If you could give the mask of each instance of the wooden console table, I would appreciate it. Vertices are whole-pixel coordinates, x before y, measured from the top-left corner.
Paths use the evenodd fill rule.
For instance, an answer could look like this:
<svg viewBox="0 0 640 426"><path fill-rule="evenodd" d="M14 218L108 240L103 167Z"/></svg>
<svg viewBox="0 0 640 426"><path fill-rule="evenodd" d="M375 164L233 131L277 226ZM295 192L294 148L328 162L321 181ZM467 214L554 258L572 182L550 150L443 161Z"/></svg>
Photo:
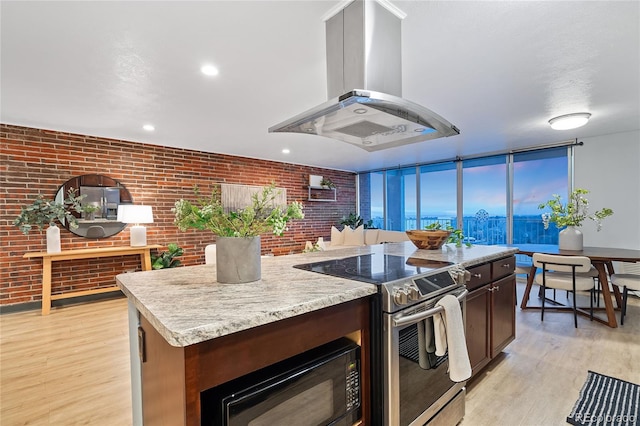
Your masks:
<svg viewBox="0 0 640 426"><path fill-rule="evenodd" d="M40 252L25 253L24 258L43 258L42 289L42 315L49 315L52 300L64 299L94 294L105 293L120 290L117 285L96 289L84 290L55 295L51 296L52 262L57 261L80 259L134 255L140 255L141 266L144 271L151 270L151 265L150 250L161 248L161 245L149 245L138 247L113 247L67 250L56 253Z"/></svg>

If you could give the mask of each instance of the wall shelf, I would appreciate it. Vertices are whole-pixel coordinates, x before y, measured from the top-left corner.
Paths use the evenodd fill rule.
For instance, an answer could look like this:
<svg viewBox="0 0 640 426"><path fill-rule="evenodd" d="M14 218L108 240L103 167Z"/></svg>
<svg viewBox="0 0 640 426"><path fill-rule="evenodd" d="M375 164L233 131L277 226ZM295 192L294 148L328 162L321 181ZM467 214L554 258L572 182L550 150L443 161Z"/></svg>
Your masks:
<svg viewBox="0 0 640 426"><path fill-rule="evenodd" d="M308 201L332 202L336 202L336 188L331 188L316 186L308 186Z"/></svg>

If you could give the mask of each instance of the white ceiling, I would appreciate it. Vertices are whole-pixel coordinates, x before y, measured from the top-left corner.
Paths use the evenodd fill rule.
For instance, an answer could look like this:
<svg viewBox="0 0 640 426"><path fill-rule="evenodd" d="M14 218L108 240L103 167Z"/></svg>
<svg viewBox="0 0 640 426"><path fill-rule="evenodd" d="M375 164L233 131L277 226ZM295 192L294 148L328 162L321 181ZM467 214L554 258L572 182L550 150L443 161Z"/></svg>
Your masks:
<svg viewBox="0 0 640 426"><path fill-rule="evenodd" d="M522 148L568 140L640 129L640 1L504 1L500 2L426 1L393 1L407 16L402 22L403 96L438 113L461 130L461 135L370 153L346 143L318 136L268 133L267 128L327 100L323 17L341 1L67 2L1 1L1 122L168 146L355 171L369 170ZM584 110L593 114L589 124L577 130L553 131L546 121L555 116ZM206 62L215 64L221 72L214 78L204 76L198 69ZM144 123L153 123L157 129L152 134L141 129ZM290 148L288 156L280 150Z"/></svg>

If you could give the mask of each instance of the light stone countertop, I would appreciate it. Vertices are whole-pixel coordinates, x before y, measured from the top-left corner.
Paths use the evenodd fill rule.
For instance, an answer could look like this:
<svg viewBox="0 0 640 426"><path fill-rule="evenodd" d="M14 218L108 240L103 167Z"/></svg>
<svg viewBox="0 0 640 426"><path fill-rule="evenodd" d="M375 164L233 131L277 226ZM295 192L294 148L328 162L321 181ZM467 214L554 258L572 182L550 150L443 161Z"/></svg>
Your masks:
<svg viewBox="0 0 640 426"><path fill-rule="evenodd" d="M518 249L496 246L478 246L457 248L447 245L441 250L419 250L410 242L336 249L328 251L262 258L262 279L256 282L239 284L221 284L216 282L216 265L200 265L161 270L119 274L116 278L118 285L137 309L172 346L183 347L309 312L368 296L377 293L376 285L339 278L293 268L293 265L347 257L371 252L401 255L425 259L448 261L466 266L470 266L514 254Z"/></svg>

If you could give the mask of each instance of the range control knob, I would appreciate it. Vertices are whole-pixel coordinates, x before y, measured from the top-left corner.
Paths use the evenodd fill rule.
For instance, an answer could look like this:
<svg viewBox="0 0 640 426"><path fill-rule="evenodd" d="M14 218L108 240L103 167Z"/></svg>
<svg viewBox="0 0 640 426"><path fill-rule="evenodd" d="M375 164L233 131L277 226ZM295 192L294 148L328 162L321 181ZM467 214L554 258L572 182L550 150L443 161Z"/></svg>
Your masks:
<svg viewBox="0 0 640 426"><path fill-rule="evenodd" d="M418 288L416 286L410 285L411 286L407 286L407 288L409 300L416 301L420 299L421 295Z"/></svg>
<svg viewBox="0 0 640 426"><path fill-rule="evenodd" d="M394 293L393 297L394 301L397 305L403 305L407 304L409 300L409 296L407 290L403 289L397 289Z"/></svg>

